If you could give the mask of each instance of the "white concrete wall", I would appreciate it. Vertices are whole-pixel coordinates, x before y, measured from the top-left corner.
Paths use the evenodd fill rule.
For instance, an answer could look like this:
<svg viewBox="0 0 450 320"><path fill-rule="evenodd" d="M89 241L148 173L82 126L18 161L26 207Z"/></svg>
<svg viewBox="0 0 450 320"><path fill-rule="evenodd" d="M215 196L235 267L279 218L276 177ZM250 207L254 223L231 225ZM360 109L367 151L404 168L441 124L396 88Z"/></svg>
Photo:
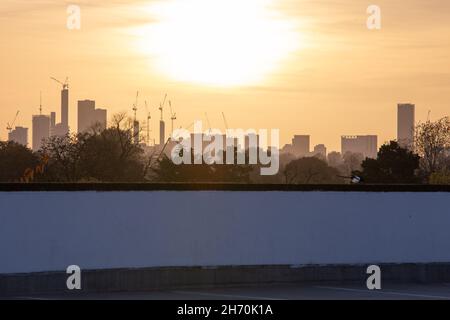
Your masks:
<svg viewBox="0 0 450 320"><path fill-rule="evenodd" d="M265 265L388 263L405 263L450 262L450 193L362 193L310 192L71 192L40 192L0 193L0 273L12 273L65 270L68 265L76 264L85 269L172 266Z"/></svg>

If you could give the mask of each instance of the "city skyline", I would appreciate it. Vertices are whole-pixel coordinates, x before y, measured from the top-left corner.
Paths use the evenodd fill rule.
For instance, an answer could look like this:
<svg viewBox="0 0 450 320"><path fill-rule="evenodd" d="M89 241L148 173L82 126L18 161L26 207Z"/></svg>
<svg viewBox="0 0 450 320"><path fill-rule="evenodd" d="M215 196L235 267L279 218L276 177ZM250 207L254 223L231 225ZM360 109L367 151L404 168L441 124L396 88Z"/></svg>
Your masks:
<svg viewBox="0 0 450 320"><path fill-rule="evenodd" d="M7 0L0 4L1 19L2 49L0 84L3 90L0 96L0 140L7 140L6 123L12 120L17 110L22 110L16 125L31 128L31 114L39 114L39 92L43 92L43 109L46 114L60 109L60 86L48 78L53 76L59 79L69 76L71 91L69 99L69 127L76 128L77 100L95 99L100 106L107 108L110 115L123 111L131 114L136 90L148 101L152 117L153 137L158 136L158 107L165 93L169 93L178 116L175 126L185 126L197 119L205 120L203 114L208 112L213 127L223 127L221 112L225 113L231 127L252 128L281 128L281 145L288 143L295 134L308 134L312 136L311 145L325 144L328 150L340 150L341 135L357 135L376 134L380 144L395 138L397 134L395 104L412 102L417 105L416 117L417 121L426 121L430 109L433 120L447 115L450 102L449 69L450 41L447 36L450 3L436 0L430 2L410 1L407 6L379 0L383 19L381 30L368 30L365 24L367 19L366 7L354 1L346 0L320 2L283 0L272 2L266 11L289 23L279 28L288 28L287 36L297 36L298 48L288 48L280 61L257 80L250 79L244 84L199 83L191 79L176 79L168 72L157 68L159 59L148 43L158 39L152 32L176 25L170 25L172 17L160 17L153 7L161 1L120 1L112 3L100 0L79 3L82 14L81 30L66 29L67 7L58 1L48 1L40 3L23 3ZM272 26L277 33L280 29L265 17L251 17L263 23L262 30ZM142 121L147 117L142 102L137 114ZM241 49L253 49L250 42L240 41ZM224 40L216 42L221 45L230 43ZM225 33L232 30L215 28ZM230 15L230 6L224 12ZM169 1L176 6L178 1Z"/></svg>
<svg viewBox="0 0 450 320"><path fill-rule="evenodd" d="M34 152L39 149L44 139L53 136L61 136L69 132L84 133L93 125L99 125L103 131L108 125L107 109L96 108L96 100L78 100L77 115L77 129L71 131L67 125L68 121L68 107L69 87L67 78L61 91L61 123L56 124L56 112L52 112L48 115L42 114L42 100L40 107L40 114L31 116L33 120L32 129L33 135L28 144L28 128L18 126L12 127L8 122L8 139L30 147ZM311 135L301 135L295 134L291 143L280 145L280 153L289 153L296 157L322 156L325 160L330 152L337 152L344 156L347 152L360 154L364 157L376 159L379 145L378 135L341 135L341 141L340 150L330 150L322 143L311 146ZM412 148L414 143L415 117L416 108L414 104L408 103L398 103L397 108L397 138L393 138L406 148ZM153 136L151 140L147 140L150 136L148 130L146 138L140 129L148 125L145 121L141 123L139 118L135 118L133 125L133 137L140 136L134 143L143 143L150 146L158 140ZM159 146L165 145L165 136L171 136L170 131L167 135L163 109L167 98L167 93L162 104L160 104L161 119L159 121L159 128L153 129L152 132L159 130ZM132 111L137 112L139 91ZM177 120L170 104L171 120ZM223 115L224 126L228 126L224 113ZM35 136L40 137L35 140ZM208 123L209 119L206 113Z"/></svg>

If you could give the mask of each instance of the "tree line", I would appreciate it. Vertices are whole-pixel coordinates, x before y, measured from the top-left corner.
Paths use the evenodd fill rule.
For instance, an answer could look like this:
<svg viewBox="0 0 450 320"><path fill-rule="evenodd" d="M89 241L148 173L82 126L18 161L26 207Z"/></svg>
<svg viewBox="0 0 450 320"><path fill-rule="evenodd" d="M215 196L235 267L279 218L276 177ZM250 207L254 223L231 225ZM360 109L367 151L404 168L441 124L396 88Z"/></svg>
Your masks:
<svg viewBox="0 0 450 320"><path fill-rule="evenodd" d="M405 148L395 141L391 141L381 146L376 159L365 158L360 154L349 153L342 155L335 152L330 153L327 158L319 155L313 157L297 158L289 154L281 154L280 159L280 172L274 176L260 176L259 165L175 165L165 154L155 150L149 151L135 142L132 121L123 114L118 114L113 117L112 125L105 129L95 126L85 133L51 137L44 142L40 150L36 152L14 142L0 142L0 182L39 182L62 183L93 182L135 182L150 183L154 182L225 183L266 183L289 184L339 184L350 183L352 175L360 177L365 184L450 184L450 121L448 117L433 121L418 124L415 131L414 151Z"/></svg>

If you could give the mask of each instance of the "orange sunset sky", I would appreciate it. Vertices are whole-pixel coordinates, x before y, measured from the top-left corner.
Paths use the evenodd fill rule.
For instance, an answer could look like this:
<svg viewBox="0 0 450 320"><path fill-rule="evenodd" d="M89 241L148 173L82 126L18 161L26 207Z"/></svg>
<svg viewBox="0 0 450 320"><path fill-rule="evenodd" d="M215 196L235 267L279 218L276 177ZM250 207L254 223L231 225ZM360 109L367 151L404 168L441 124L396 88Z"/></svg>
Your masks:
<svg viewBox="0 0 450 320"><path fill-rule="evenodd" d="M70 126L76 130L76 101L84 99L95 99L98 107L108 108L108 116L120 111L128 111L131 116L136 91L140 91L141 101L138 115L144 121L146 114L143 101L147 99L153 116L153 137L157 139L158 105L167 92L178 117L176 126L187 126L195 120L205 120L205 111L209 116L212 127L224 129L221 113L225 112L230 128L280 128L281 144L288 143L294 134L310 134L312 145L323 143L331 150L340 150L340 136L344 134L378 134L380 143L396 138L396 103L411 102L417 105L416 120L425 120L430 109L434 119L450 114L450 1L446 0L131 0L80 0L73 2L54 0L0 0L0 140L7 139L6 123L12 120L17 110L21 111L17 124L31 128L31 115L39 113L39 94L42 90L44 114L56 111L60 117L60 86L51 80L51 76L64 80L68 75L70 84ZM381 6L382 30L370 30L366 27L367 7L373 4ZM71 3L81 7L81 30L70 30L66 28L67 8ZM164 117L169 122L168 109Z"/></svg>

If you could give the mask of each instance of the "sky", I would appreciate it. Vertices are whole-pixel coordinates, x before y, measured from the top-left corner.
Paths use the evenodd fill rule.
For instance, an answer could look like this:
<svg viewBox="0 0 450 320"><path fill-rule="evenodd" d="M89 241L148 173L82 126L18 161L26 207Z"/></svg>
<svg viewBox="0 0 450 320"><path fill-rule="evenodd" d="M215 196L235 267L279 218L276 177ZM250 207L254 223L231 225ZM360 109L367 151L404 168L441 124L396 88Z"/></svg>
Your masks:
<svg viewBox="0 0 450 320"><path fill-rule="evenodd" d="M177 116L175 127L186 127L196 120L206 121L206 112L212 127L224 129L223 111L231 128L280 129L281 144L288 143L294 134L310 134L312 146L324 143L329 151L340 150L340 135L378 134L380 144L396 137L396 104L402 102L416 103L416 120L426 121L429 110L433 120L450 114L450 2L446 0L212 0L79 0L75 2L52 0L0 0L0 140L7 138L6 123L12 121L18 109L20 114L16 125L31 127L31 116L39 113L39 96L42 91L44 114L55 110L60 115L60 86L49 78L70 79L70 126L76 130L76 105L78 100L95 99L98 107L108 109L109 117L118 112L127 111L131 117L136 91L140 92L138 118L146 119L145 100L152 115L152 137L158 141L159 104L167 92ZM68 30L67 25L67 8L72 3L81 8L81 30ZM369 5L378 5L381 9L381 30L369 30L366 25ZM167 107L164 116L168 123L170 115Z"/></svg>

